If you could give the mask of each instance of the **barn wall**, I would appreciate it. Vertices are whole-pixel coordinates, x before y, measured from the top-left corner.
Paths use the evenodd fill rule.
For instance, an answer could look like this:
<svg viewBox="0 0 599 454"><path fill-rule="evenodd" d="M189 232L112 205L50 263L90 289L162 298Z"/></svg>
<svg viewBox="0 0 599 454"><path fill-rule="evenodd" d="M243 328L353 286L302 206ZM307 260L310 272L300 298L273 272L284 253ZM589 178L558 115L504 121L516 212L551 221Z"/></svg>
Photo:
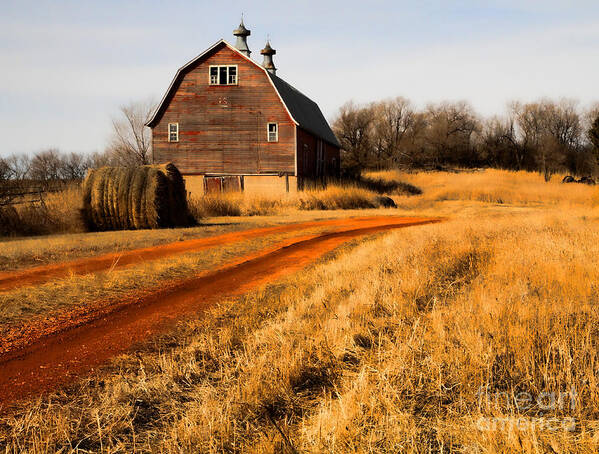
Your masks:
<svg viewBox="0 0 599 454"><path fill-rule="evenodd" d="M298 173L298 176L307 179L316 179L320 177L329 178L339 176L340 153L338 148L323 141L324 153L324 166L322 175L317 175L317 145L318 139L310 133L298 127L297 132Z"/></svg>
<svg viewBox="0 0 599 454"><path fill-rule="evenodd" d="M269 175L246 175L242 177L244 186L243 192L252 195L268 195L270 196L287 192L292 193L296 193L298 189L297 182L297 177L291 175L287 176ZM202 175L184 175L186 189L189 197L199 198L205 195L205 177ZM215 192L222 192L222 189Z"/></svg>
<svg viewBox="0 0 599 454"><path fill-rule="evenodd" d="M337 147L332 145L325 142L325 164L326 166L325 171L328 177L337 178L340 176L340 149Z"/></svg>
<svg viewBox="0 0 599 454"><path fill-rule="evenodd" d="M270 196L283 193L293 193L297 192L297 178L293 176L268 176L246 175L244 178L244 191L246 194L257 195L268 195Z"/></svg>
<svg viewBox="0 0 599 454"><path fill-rule="evenodd" d="M204 195L204 179L203 175L184 175L185 185L189 196L194 197L200 197Z"/></svg>
<svg viewBox="0 0 599 454"><path fill-rule="evenodd" d="M267 76L262 70L223 44L187 72L176 88L160 120L153 129L154 162L173 162L183 174L192 173L225 173L236 174L285 172L294 173L295 126ZM238 86L209 86L209 66L218 64L238 64ZM277 122L279 126L279 141L271 144L267 140L267 122ZM179 122L179 143L168 142L167 126L175 122Z"/></svg>

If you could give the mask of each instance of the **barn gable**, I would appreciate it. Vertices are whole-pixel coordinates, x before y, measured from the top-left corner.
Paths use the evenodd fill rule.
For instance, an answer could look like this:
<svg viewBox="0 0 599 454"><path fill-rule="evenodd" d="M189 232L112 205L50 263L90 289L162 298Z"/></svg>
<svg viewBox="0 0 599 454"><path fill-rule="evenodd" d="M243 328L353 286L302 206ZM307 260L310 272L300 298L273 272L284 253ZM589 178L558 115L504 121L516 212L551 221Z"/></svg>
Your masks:
<svg viewBox="0 0 599 454"><path fill-rule="evenodd" d="M223 39L221 39L202 53L178 69L176 74L159 104L149 120L145 125L152 128L157 124L168 105L172 97L176 91L185 74L194 68L200 62L224 47L230 49L262 71L268 76L268 72L262 67ZM273 82L271 82L273 88L277 93L280 99L287 111L291 120L296 124L299 124L292 116L276 88Z"/></svg>
<svg viewBox="0 0 599 454"><path fill-rule="evenodd" d="M301 92L279 77L269 72L263 67L249 58L232 45L222 39L180 68L177 72L167 91L150 119L146 125L152 128L156 125L169 102L178 85L186 73L200 61L225 46L237 53L266 74L293 122L307 131L336 147L340 147L339 143L317 104Z"/></svg>
<svg viewBox="0 0 599 454"><path fill-rule="evenodd" d="M195 59L179 71L156 114L152 131L153 152L156 162L172 162L185 174L295 174L295 123L286 109L270 79L262 68L225 43L221 43L210 51ZM211 84L209 78L210 67L233 65L237 70L237 82L233 84ZM268 141L267 126L270 122L278 125L278 136L276 141ZM168 127L174 124L178 130L178 136L173 140L169 138Z"/></svg>

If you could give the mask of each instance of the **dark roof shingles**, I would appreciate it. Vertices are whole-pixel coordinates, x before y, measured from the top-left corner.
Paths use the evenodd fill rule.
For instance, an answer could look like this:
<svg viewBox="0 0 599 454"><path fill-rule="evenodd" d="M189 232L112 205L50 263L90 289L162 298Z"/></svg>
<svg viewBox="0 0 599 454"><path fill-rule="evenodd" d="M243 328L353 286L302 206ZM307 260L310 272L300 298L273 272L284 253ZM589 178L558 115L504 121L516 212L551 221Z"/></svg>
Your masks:
<svg viewBox="0 0 599 454"><path fill-rule="evenodd" d="M270 73L268 74L289 111L294 119L298 122L300 127L337 147L341 147L339 143L325 118L317 104L306 96L279 77Z"/></svg>

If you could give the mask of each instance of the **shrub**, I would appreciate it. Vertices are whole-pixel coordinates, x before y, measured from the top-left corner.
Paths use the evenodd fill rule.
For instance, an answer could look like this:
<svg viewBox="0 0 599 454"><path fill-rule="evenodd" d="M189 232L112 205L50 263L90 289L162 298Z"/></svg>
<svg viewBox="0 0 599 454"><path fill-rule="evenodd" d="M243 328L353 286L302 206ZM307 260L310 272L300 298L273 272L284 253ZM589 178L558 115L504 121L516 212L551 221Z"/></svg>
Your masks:
<svg viewBox="0 0 599 454"><path fill-rule="evenodd" d="M358 181L359 185L366 189L383 194L410 195L421 195L422 191L419 187L393 178L384 178L380 177L376 178L362 176Z"/></svg>

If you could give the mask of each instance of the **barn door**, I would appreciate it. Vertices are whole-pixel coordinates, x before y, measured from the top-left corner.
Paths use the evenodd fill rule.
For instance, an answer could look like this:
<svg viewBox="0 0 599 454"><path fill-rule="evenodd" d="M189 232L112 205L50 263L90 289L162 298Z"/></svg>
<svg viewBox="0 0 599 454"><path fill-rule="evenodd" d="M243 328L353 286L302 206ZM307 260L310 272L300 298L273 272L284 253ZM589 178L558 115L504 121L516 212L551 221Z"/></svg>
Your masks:
<svg viewBox="0 0 599 454"><path fill-rule="evenodd" d="M243 176L204 176L204 188L206 194L217 194L227 192L241 192L243 189Z"/></svg>
<svg viewBox="0 0 599 454"><path fill-rule="evenodd" d="M222 181L221 177L207 177L207 175L204 179L204 186L205 194L217 194L222 192Z"/></svg>
<svg viewBox="0 0 599 454"><path fill-rule="evenodd" d="M222 192L240 192L242 189L241 179L244 177L238 176L223 176L222 179Z"/></svg>

